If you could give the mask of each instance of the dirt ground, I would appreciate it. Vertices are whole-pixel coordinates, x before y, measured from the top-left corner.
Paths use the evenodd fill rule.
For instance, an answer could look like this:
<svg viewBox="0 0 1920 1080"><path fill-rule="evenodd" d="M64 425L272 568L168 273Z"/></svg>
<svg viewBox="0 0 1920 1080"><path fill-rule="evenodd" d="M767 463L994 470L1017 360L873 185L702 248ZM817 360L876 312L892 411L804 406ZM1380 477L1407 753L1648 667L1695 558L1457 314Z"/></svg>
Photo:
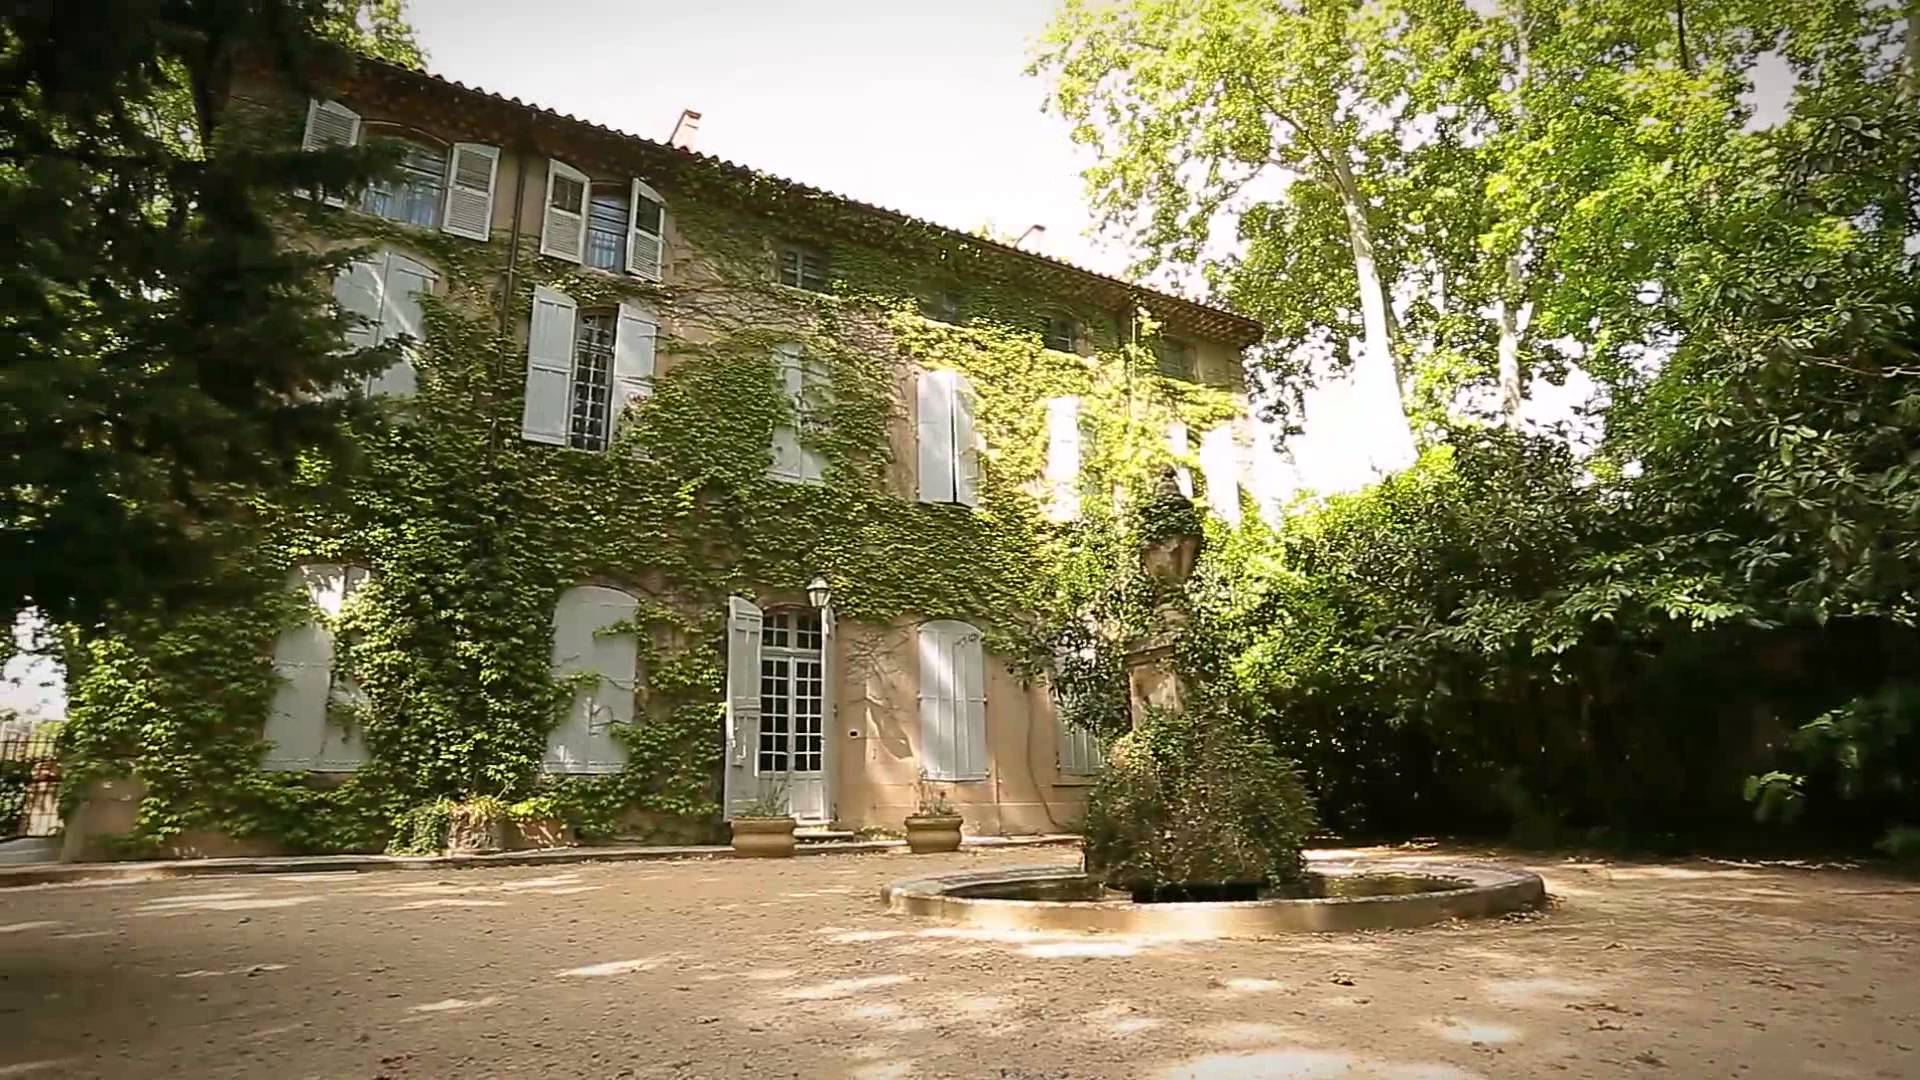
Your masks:
<svg viewBox="0 0 1920 1080"><path fill-rule="evenodd" d="M943 928L882 911L876 892L884 882L934 870L1073 861L1070 849L1045 848L921 857L898 854L451 871L208 878L138 885L41 887L0 892L0 1077L702 1077L1011 1078L1182 1077L1920 1077L1920 886L1866 872L1711 863L1526 862L1546 877L1555 902L1545 914L1408 931L1178 944L1109 936L1022 936Z"/></svg>

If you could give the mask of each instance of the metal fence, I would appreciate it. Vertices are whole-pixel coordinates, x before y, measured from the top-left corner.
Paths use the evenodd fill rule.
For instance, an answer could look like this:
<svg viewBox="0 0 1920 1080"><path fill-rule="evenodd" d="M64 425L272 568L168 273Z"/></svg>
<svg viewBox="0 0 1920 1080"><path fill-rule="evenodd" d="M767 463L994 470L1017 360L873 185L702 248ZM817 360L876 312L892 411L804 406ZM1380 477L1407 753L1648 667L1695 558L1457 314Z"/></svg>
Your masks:
<svg viewBox="0 0 1920 1080"><path fill-rule="evenodd" d="M27 735L0 735L0 762L9 761L36 762L57 759L54 732L35 732Z"/></svg>
<svg viewBox="0 0 1920 1080"><path fill-rule="evenodd" d="M0 735L0 838L53 835L59 828L58 803L60 783L54 731Z"/></svg>

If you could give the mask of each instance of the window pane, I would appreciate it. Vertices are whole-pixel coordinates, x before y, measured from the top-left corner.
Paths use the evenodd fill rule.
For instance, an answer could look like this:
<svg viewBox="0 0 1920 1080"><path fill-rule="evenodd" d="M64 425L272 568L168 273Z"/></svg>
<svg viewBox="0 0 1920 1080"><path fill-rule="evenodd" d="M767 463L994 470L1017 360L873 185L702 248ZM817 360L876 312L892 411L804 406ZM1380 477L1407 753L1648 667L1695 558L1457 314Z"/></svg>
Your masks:
<svg viewBox="0 0 1920 1080"><path fill-rule="evenodd" d="M585 261L587 266L608 270L624 270L626 258L628 199L625 193L606 189L595 189L592 194L588 214Z"/></svg>
<svg viewBox="0 0 1920 1080"><path fill-rule="evenodd" d="M780 248L777 279L780 283L812 291L825 292L826 288L825 257L818 250L797 245L785 245Z"/></svg>
<svg viewBox="0 0 1920 1080"><path fill-rule="evenodd" d="M1161 338L1155 344L1158 373L1168 377L1187 380L1193 379L1194 362L1191 343L1177 339Z"/></svg>
<svg viewBox="0 0 1920 1080"><path fill-rule="evenodd" d="M581 314L577 325L571 394L569 447L586 450L602 450L606 448L609 429L615 319L611 313Z"/></svg>
<svg viewBox="0 0 1920 1080"><path fill-rule="evenodd" d="M581 212L585 191L584 185L579 181L570 177L555 175L552 180L551 205L566 212L577 214Z"/></svg>
<svg viewBox="0 0 1920 1080"><path fill-rule="evenodd" d="M1067 317L1055 317L1048 320L1045 342L1047 348L1063 352L1077 352L1078 342L1078 324L1074 319Z"/></svg>
<svg viewBox="0 0 1920 1080"><path fill-rule="evenodd" d="M761 718L757 750L757 772L763 775L787 773L789 767L790 709L793 689L788 661L783 658L763 658L761 666Z"/></svg>
<svg viewBox="0 0 1920 1080"><path fill-rule="evenodd" d="M636 215L639 231L655 234L661 233L663 208L661 204L643 196L640 201Z"/></svg>
<svg viewBox="0 0 1920 1080"><path fill-rule="evenodd" d="M403 151L397 173L391 178L371 182L363 194L362 207L366 212L389 220L437 229L444 195L446 161L444 152L420 144L398 140L382 140L402 145Z"/></svg>

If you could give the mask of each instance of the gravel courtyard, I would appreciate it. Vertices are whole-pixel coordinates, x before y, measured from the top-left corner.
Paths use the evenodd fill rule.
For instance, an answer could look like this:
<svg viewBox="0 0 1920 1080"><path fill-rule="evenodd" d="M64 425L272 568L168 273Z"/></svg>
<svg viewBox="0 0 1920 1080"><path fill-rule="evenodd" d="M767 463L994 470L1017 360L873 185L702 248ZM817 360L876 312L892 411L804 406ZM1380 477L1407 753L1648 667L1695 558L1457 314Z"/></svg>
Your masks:
<svg viewBox="0 0 1920 1080"><path fill-rule="evenodd" d="M1709 864L1535 862L1556 900L1545 915L1368 935L1175 944L1106 936L1012 936L940 928L882 912L876 894L883 882L930 870L1073 861L1068 849L1044 848L915 858L904 854L816 856L781 862L657 862L441 872L218 877L136 885L42 887L0 892L0 1077L729 1077L1393 1077L1915 1077L1920 1068L1920 885L1865 872Z"/></svg>

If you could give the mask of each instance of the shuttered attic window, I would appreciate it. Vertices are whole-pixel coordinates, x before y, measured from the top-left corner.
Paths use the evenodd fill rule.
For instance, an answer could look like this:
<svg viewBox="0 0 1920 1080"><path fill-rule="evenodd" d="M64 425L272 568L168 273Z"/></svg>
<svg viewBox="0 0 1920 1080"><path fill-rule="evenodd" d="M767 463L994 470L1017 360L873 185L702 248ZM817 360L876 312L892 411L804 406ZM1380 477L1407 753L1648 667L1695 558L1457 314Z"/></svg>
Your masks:
<svg viewBox="0 0 1920 1080"><path fill-rule="evenodd" d="M778 252L777 281L782 284L815 292L827 292L826 261L825 253L816 248L798 244L787 243L781 245Z"/></svg>
<svg viewBox="0 0 1920 1080"><path fill-rule="evenodd" d="M1044 341L1045 347L1051 350L1068 353L1077 353L1079 348L1080 328L1078 321L1071 316L1057 315L1049 318L1047 322Z"/></svg>
<svg viewBox="0 0 1920 1080"><path fill-rule="evenodd" d="M1195 373L1194 346L1189 342L1181 339L1161 337L1154 344L1158 373L1170 378L1193 381Z"/></svg>

